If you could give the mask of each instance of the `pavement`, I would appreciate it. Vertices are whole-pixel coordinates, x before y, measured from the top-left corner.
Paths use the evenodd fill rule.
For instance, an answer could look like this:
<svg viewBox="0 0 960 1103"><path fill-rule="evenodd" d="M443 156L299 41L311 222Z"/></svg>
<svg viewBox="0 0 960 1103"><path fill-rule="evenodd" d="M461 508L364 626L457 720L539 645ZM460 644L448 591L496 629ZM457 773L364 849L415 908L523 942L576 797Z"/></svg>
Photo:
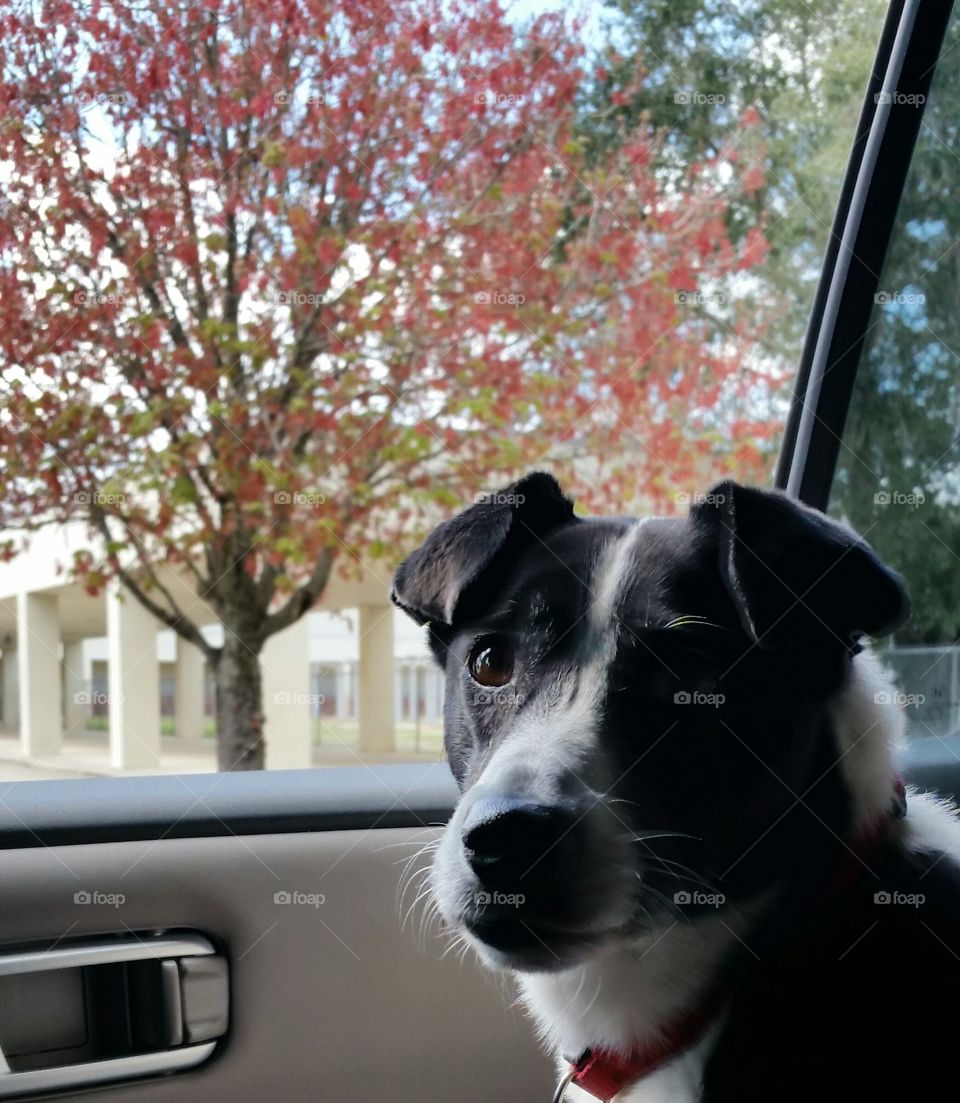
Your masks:
<svg viewBox="0 0 960 1103"><path fill-rule="evenodd" d="M55 755L25 756L21 749L18 734L8 729L0 729L0 782L65 778L116 776L145 776L170 773L183 774L216 772L215 746L212 739L189 741L170 736L161 737L161 766L138 769L117 769L110 765L108 733L89 731L69 734L63 738L61 754ZM417 753L402 751L362 756L349 745L336 746L325 744L314 747L313 762L314 767L370 765L419 761L428 762L437 760L437 753Z"/></svg>

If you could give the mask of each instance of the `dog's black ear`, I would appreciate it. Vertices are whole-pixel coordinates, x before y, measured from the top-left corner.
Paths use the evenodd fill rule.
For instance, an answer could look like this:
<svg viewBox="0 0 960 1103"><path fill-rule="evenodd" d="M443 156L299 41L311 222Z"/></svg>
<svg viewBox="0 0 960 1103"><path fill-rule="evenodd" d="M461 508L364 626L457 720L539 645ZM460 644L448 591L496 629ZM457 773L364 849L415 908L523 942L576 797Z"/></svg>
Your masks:
<svg viewBox="0 0 960 1103"><path fill-rule="evenodd" d="M565 497L555 479L544 472L534 472L499 492L483 495L473 506L437 527L422 545L402 563L395 574L391 596L393 602L420 623L452 624L469 591L475 590L485 574L496 578L522 548L560 525L574 521L573 503Z"/></svg>
<svg viewBox="0 0 960 1103"><path fill-rule="evenodd" d="M720 573L747 632L764 648L791 647L831 638L851 646L861 635L880 636L892 631L909 616L910 604L902 579L882 563L869 545L848 528L780 493L741 487L730 480L720 483L691 509L691 519L718 548Z"/></svg>

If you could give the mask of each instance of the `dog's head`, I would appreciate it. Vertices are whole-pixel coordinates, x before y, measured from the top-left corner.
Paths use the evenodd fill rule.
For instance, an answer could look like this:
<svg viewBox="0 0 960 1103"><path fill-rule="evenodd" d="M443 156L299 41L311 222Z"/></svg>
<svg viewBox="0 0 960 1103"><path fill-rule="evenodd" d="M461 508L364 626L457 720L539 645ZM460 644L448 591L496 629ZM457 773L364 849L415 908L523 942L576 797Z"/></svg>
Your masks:
<svg viewBox="0 0 960 1103"><path fill-rule="evenodd" d="M431 647L446 672L445 739L449 760L463 795L440 844L431 877L444 921L469 936L489 964L523 970L560 970L671 920L756 892L788 871L831 852L850 825L851 803L827 716L827 704L845 680L860 635L887 632L905 617L908 604L902 584L863 541L843 526L778 494L722 483L693 504L686 519L579 519L551 476L536 472L438 527L396 572L394 602L430 629Z"/></svg>

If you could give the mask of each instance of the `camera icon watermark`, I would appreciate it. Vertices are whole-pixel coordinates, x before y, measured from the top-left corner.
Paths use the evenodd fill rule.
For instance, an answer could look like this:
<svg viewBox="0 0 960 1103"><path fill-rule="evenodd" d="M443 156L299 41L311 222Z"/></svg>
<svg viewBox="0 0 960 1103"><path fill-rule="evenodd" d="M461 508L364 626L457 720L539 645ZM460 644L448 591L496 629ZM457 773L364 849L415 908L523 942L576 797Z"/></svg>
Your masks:
<svg viewBox="0 0 960 1103"><path fill-rule="evenodd" d="M681 491L674 494L674 501L679 506L711 506L724 505L727 496L722 493L690 493Z"/></svg>
<svg viewBox="0 0 960 1103"><path fill-rule="evenodd" d="M74 293L73 298L74 304L79 306L106 305L122 306L127 298L121 293L110 293L81 290Z"/></svg>
<svg viewBox="0 0 960 1103"><path fill-rule="evenodd" d="M523 293L506 290L496 289L489 291L481 291L474 294L474 302L478 305L486 305L501 308L522 307L526 302L526 297Z"/></svg>
<svg viewBox="0 0 960 1103"><path fill-rule="evenodd" d="M474 94L474 103L478 105L509 107L522 106L526 101L525 95L488 91L481 91Z"/></svg>
<svg viewBox="0 0 960 1103"><path fill-rule="evenodd" d="M712 305L723 306L727 301L727 296L721 292L703 292L696 290L679 290L674 293L674 304L679 305L697 305L701 306Z"/></svg>
<svg viewBox="0 0 960 1103"><path fill-rule="evenodd" d="M880 290L874 293L873 300L876 305L923 305L927 302L924 292L909 292Z"/></svg>
<svg viewBox="0 0 960 1103"><path fill-rule="evenodd" d="M111 695L105 692L97 690L92 690L88 691L79 691L74 694L72 698L75 704L86 706L98 707L109 707L111 701L115 701L120 704L124 703L125 699L122 695L119 696Z"/></svg>
<svg viewBox="0 0 960 1103"><path fill-rule="evenodd" d="M480 891L474 894L474 905L479 906L508 907L519 908L525 905L526 899L525 895L518 893L506 893L498 891L491 892L487 891Z"/></svg>
<svg viewBox="0 0 960 1103"><path fill-rule="evenodd" d="M521 692L505 688L474 689L472 699L474 704L481 705L493 705L515 707L519 708L524 703L525 695Z"/></svg>
<svg viewBox="0 0 960 1103"><path fill-rule="evenodd" d="M904 893L895 890L891 891L881 890L874 893L874 904L882 906L903 906L917 908L924 906L926 899L925 894L919 893Z"/></svg>
<svg viewBox="0 0 960 1103"><path fill-rule="evenodd" d="M102 906L118 908L124 905L127 897L122 893L107 893L96 890L77 890L73 897L74 904L84 906Z"/></svg>
<svg viewBox="0 0 960 1103"><path fill-rule="evenodd" d="M726 101L726 95L717 93L706 93L699 90L681 90L674 93L673 100L674 104L684 106L702 106L723 105Z"/></svg>
<svg viewBox="0 0 960 1103"><path fill-rule="evenodd" d="M676 906L683 907L689 906L718 908L724 906L726 902L726 896L721 893L709 893L698 890L693 891L681 890L674 894L673 901Z"/></svg>
<svg viewBox="0 0 960 1103"><path fill-rule="evenodd" d="M926 701L926 696L922 694L909 694L898 691L879 691L874 696L874 702L878 704L895 705L902 708L922 706Z"/></svg>
<svg viewBox="0 0 960 1103"><path fill-rule="evenodd" d="M887 506L893 505L915 508L925 503L926 497L922 491L903 492L896 490L881 490L874 493L873 500L876 505Z"/></svg>
<svg viewBox="0 0 960 1103"><path fill-rule="evenodd" d="M682 690L674 693L673 702L677 705L691 705L718 708L723 706L726 702L726 696L721 693L709 693L697 690Z"/></svg>
<svg viewBox="0 0 960 1103"><path fill-rule="evenodd" d="M325 294L317 292L305 292L295 290L291 291L280 291L275 294L274 300L277 305L298 306L314 306L323 305L326 301Z"/></svg>
<svg viewBox="0 0 960 1103"><path fill-rule="evenodd" d="M275 905L288 906L304 906L318 908L326 904L326 896L321 893L309 893L298 890L279 890L273 894L273 901Z"/></svg>
<svg viewBox="0 0 960 1103"><path fill-rule="evenodd" d="M322 706L326 699L324 694L305 693L297 691L278 691L272 698L274 703L281 706Z"/></svg>
<svg viewBox="0 0 960 1103"><path fill-rule="evenodd" d="M526 500L526 496L522 493L504 492L482 492L475 495L473 500L475 504L517 506L523 505Z"/></svg>
<svg viewBox="0 0 960 1103"><path fill-rule="evenodd" d="M884 104L912 106L916 107L924 105L926 101L926 95L918 93L904 93L897 90L890 92L886 92L882 91L874 94L874 102L878 105Z"/></svg>
<svg viewBox="0 0 960 1103"><path fill-rule="evenodd" d="M278 491L272 496L276 505L303 506L314 508L326 504L326 497L323 493L296 491Z"/></svg>
<svg viewBox="0 0 960 1103"><path fill-rule="evenodd" d="M106 493L98 491L79 491L73 497L74 503L82 506L121 507L126 506L126 496L121 493Z"/></svg>

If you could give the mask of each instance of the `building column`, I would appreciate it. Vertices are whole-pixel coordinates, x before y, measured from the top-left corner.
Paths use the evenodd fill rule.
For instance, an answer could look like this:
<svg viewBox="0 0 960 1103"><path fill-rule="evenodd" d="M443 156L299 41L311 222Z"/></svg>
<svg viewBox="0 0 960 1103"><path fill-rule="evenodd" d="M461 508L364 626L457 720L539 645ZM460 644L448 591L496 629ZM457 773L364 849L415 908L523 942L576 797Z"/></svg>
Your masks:
<svg viewBox="0 0 960 1103"><path fill-rule="evenodd" d="M295 624L268 639L261 654L266 750L266 768L271 769L304 768L312 765L312 740L313 730L308 617L303 615Z"/></svg>
<svg viewBox="0 0 960 1103"><path fill-rule="evenodd" d="M81 733L85 730L86 722L91 710L91 695L85 677L83 640L64 642L63 665L63 729L65 734Z"/></svg>
<svg viewBox="0 0 960 1103"><path fill-rule="evenodd" d="M4 647L3 656L3 710L2 721L4 726L11 729L19 729L19 692L18 653L16 647L12 644Z"/></svg>
<svg viewBox="0 0 960 1103"><path fill-rule="evenodd" d="M445 675L443 671L435 666L431 666L429 674L429 682L431 689L430 698L431 702L430 711L430 721L435 722L441 722L443 715L443 704L445 685Z"/></svg>
<svg viewBox="0 0 960 1103"><path fill-rule="evenodd" d="M59 754L61 749L62 733L59 608L57 596L41 593L19 593L17 602L18 654L18 676L20 688L19 708L21 747L24 754L31 756Z"/></svg>
<svg viewBox="0 0 960 1103"><path fill-rule="evenodd" d="M111 766L116 769L137 769L158 767L160 762L160 683L157 649L158 621L115 581L108 588L106 598L108 653L108 699Z"/></svg>
<svg viewBox="0 0 960 1103"><path fill-rule="evenodd" d="M395 751L395 711L394 610L390 604L362 605L359 610L359 662L358 695L359 717L359 747L362 752Z"/></svg>
<svg viewBox="0 0 960 1103"><path fill-rule="evenodd" d="M174 698L174 731L178 738L198 740L203 738L205 723L205 693L206 657L199 647L177 636L176 643Z"/></svg>
<svg viewBox="0 0 960 1103"><path fill-rule="evenodd" d="M336 719L341 720L348 720L351 716L351 692L352 688L351 669L350 664L340 663L336 668Z"/></svg>

